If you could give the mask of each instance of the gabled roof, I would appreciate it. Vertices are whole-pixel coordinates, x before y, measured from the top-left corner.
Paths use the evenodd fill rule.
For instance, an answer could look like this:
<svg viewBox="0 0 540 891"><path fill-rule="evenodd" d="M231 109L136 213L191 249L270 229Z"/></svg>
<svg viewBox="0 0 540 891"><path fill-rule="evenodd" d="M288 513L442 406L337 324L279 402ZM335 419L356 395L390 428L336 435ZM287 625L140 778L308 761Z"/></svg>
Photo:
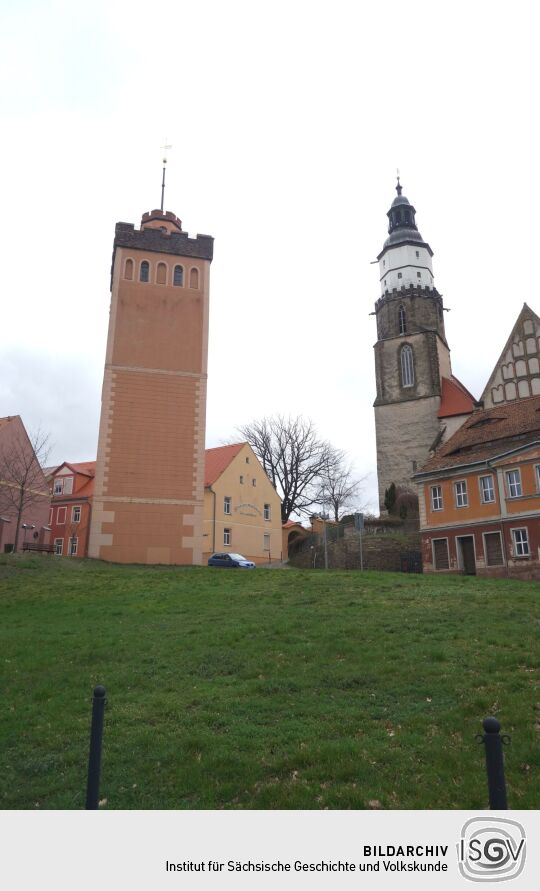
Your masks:
<svg viewBox="0 0 540 891"><path fill-rule="evenodd" d="M472 395L457 378L453 376L450 378L442 377L441 402L437 417L442 418L471 413L477 403Z"/></svg>
<svg viewBox="0 0 540 891"><path fill-rule="evenodd" d="M492 392L492 387L501 390L501 399L497 400L497 404L504 404L516 398L528 398L520 397L516 386L516 396L508 399L502 396L503 385L513 382L517 384L517 375L510 373L507 378L503 372L503 366L511 362L528 359L534 356L540 359L540 350L538 349L533 353L523 351L519 353L514 351L513 346L524 338L540 336L540 318L525 302L515 322L505 345L498 359L480 398L482 402L490 407L495 403ZM524 331L524 324L529 321L533 323L533 332L528 336ZM530 373L527 377L531 377Z"/></svg>
<svg viewBox="0 0 540 891"><path fill-rule="evenodd" d="M446 443L439 447L435 453L414 477L418 477L437 470L473 464L514 450L531 443L540 441L540 396L535 396L486 410L475 411Z"/></svg>
<svg viewBox="0 0 540 891"><path fill-rule="evenodd" d="M247 443L244 442L205 450L205 487L212 485L224 471Z"/></svg>
<svg viewBox="0 0 540 891"><path fill-rule="evenodd" d="M76 463L72 463L65 461L52 470L56 473L64 467L68 468L72 471L77 474L85 475L89 477L95 477L96 460L92 461Z"/></svg>

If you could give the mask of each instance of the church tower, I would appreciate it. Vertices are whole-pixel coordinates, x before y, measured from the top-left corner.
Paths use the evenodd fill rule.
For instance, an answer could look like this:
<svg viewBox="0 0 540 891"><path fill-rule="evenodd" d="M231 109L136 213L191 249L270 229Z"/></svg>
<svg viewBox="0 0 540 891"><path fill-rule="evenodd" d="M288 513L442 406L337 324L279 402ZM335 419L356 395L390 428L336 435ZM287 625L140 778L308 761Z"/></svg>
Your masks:
<svg viewBox="0 0 540 891"><path fill-rule="evenodd" d="M415 491L410 477L428 458L430 449L442 434L441 399L444 380L453 397L459 389L464 402L467 391L452 377L449 350L445 335L442 297L435 288L432 264L433 251L418 230L415 219L415 209L404 195L398 176L397 194L387 214L389 221L388 236L378 257L381 294L375 305L377 341L374 347L377 395L374 405L375 411L379 500L383 510L386 490L392 483ZM468 394L470 405L472 411L472 397Z"/></svg>
<svg viewBox="0 0 540 891"><path fill-rule="evenodd" d="M157 209L143 215L140 230L125 222L116 224L112 262L110 315L105 365L89 552L90 557L124 563L199 564L202 560L203 538L204 461L210 264L213 256L213 238L201 234L191 239L182 229L181 221L172 213Z"/></svg>

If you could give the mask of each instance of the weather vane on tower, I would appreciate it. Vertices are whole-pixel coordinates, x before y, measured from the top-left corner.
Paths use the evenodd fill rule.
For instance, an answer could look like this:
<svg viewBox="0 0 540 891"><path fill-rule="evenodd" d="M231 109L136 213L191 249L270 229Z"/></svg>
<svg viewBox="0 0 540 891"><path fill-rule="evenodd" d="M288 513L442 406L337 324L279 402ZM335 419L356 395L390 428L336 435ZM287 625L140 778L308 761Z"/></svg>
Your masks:
<svg viewBox="0 0 540 891"><path fill-rule="evenodd" d="M172 145L167 143L167 138L164 145L160 147L164 151L163 158L163 173L162 177L161 198L161 210L163 213L164 207L164 201L165 181L167 158L167 151L172 149Z"/></svg>

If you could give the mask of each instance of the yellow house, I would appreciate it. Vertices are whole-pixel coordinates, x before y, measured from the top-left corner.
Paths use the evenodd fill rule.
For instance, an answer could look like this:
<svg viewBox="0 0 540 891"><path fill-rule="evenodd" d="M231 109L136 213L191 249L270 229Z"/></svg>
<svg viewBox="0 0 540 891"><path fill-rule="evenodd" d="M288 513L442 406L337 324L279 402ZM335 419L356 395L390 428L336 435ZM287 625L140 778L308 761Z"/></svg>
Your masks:
<svg viewBox="0 0 540 891"><path fill-rule="evenodd" d="M259 564L282 559L281 501L257 457L249 444L244 442L206 450L205 458L204 524L203 557L205 562L213 552L239 553Z"/></svg>

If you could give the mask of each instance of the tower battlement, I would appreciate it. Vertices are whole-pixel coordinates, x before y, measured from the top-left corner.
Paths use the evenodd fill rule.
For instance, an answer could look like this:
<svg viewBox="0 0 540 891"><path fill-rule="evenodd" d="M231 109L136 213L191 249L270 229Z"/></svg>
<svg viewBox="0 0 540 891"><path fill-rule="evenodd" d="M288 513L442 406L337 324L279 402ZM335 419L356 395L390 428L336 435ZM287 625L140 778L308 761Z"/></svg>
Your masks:
<svg viewBox="0 0 540 891"><path fill-rule="evenodd" d="M382 305L388 301L400 299L404 297L415 297L437 299L442 300L442 296L435 287L425 286L410 285L403 285L399 288L386 289L384 293L375 303L375 310L380 309Z"/></svg>
<svg viewBox="0 0 540 891"><path fill-rule="evenodd" d="M114 248L123 247L148 252L169 253L177 256L190 257L211 261L213 257L213 237L199 234L194 238L190 238L186 232L178 231L164 231L160 228L152 227L136 229L133 223L117 222L115 229ZM169 217L169 224L175 220L179 220L171 212L166 212L161 218ZM152 211L150 215L161 214L161 211ZM146 218L150 214L144 214L143 224Z"/></svg>
<svg viewBox="0 0 540 891"><path fill-rule="evenodd" d="M159 209L155 209L144 213L141 222L141 227L143 228L150 223L156 221L159 223L166 223L173 224L180 232L182 229L182 224L180 219L173 213L169 211L163 211Z"/></svg>

